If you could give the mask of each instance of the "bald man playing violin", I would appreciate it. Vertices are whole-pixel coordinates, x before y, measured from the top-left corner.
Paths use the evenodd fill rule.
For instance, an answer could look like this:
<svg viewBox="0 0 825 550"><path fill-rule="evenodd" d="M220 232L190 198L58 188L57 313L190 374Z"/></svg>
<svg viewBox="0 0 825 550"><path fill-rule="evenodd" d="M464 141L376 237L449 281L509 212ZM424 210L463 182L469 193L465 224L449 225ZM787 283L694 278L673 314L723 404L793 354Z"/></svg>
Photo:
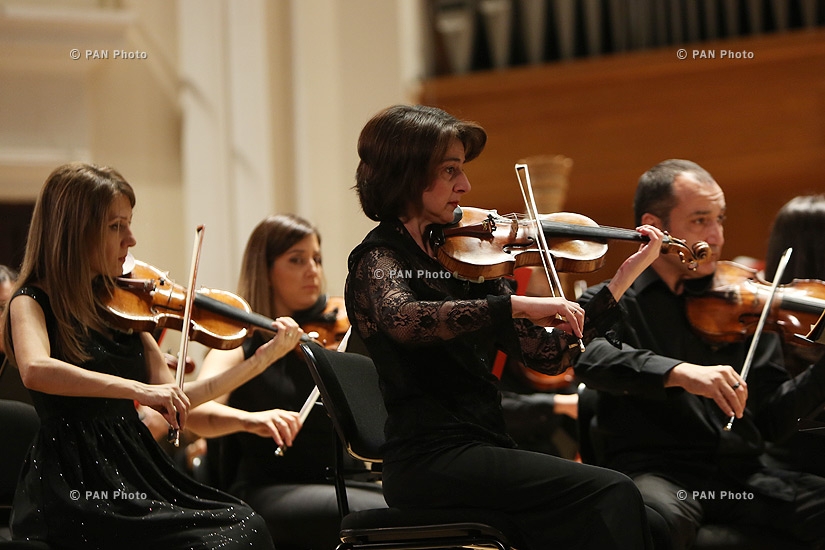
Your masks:
<svg viewBox="0 0 825 550"><path fill-rule="evenodd" d="M814 475L767 468L761 462L765 440L780 440L796 430L796 421L825 401L825 361L792 380L784 369L780 342L776 334L762 334L746 381L740 374L751 340L726 344L706 342L693 332L685 314L686 298L708 291L724 244L725 196L720 186L706 170L689 160L667 160L651 168L639 179L634 204L637 224L650 224L688 242L707 241L713 252L712 260L691 271L673 255L660 255L619 301L623 318L617 329L620 349L602 338L592 341L575 365L576 376L599 393L594 429L590 429L599 464L628 474L644 496L656 548L691 549L701 524L737 524L745 532L767 528L788 543L809 544L825 542L825 479ZM581 302L589 301L604 285L596 285L583 294ZM736 417L729 432L725 428L731 416Z"/></svg>

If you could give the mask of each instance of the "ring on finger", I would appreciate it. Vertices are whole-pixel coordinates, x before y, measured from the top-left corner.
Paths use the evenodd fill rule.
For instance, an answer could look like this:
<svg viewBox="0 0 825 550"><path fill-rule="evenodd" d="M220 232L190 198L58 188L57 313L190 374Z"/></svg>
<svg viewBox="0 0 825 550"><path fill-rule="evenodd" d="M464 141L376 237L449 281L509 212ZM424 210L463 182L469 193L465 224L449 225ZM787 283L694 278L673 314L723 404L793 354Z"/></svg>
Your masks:
<svg viewBox="0 0 825 550"><path fill-rule="evenodd" d="M734 390L738 389L741 385L741 383L737 381L737 382L730 387Z"/></svg>

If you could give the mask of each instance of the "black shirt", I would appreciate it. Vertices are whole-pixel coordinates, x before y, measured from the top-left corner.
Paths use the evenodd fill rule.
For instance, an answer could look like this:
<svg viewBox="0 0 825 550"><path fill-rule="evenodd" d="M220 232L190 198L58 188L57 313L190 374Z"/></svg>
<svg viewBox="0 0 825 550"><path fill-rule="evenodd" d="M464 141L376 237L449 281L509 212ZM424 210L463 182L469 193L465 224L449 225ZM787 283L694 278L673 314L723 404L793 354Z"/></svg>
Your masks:
<svg viewBox="0 0 825 550"><path fill-rule="evenodd" d="M685 301L691 293L701 294L711 283L712 277L688 281L683 295L675 295L650 267L634 283L619 302L623 319L616 334L623 344L620 350L600 339L592 341L575 366L577 376L590 387L600 390L597 433L603 444L605 465L628 473L657 472L677 479L684 475L700 477L724 472L742 479L759 468L758 458L764 447L763 436L771 440L783 437L796 429L796 420L825 399L825 365L818 365L791 381L783 365L780 341L776 334L763 332L747 378L749 396L744 418L734 420L732 431L723 430L730 418L710 399L694 395L680 388L664 388L665 378L673 367L683 362L705 365L729 365L740 372L751 340L729 344L714 344L705 341L694 333L685 314ZM600 291L602 284L588 290L582 298L585 303Z"/></svg>

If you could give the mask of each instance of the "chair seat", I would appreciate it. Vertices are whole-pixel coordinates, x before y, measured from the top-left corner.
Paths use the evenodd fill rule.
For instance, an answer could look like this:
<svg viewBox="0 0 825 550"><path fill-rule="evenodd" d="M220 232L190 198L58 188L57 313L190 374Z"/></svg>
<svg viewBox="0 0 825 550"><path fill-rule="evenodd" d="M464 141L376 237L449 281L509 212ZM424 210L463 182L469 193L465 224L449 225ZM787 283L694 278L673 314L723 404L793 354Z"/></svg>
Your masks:
<svg viewBox="0 0 825 550"><path fill-rule="evenodd" d="M407 509L389 508L359 511L348 514L342 521L340 535L344 544L340 548L468 548L472 547L506 549L514 548L517 530L509 518L493 511L481 509ZM380 545L387 542L387 546Z"/></svg>
<svg viewBox="0 0 825 550"><path fill-rule="evenodd" d="M801 550L810 549L811 545L805 545L788 540L775 531L759 525L749 526L742 526L711 524L705 524L699 529L694 545L695 550L729 550L733 549L754 550L774 550L778 548L785 550Z"/></svg>
<svg viewBox="0 0 825 550"><path fill-rule="evenodd" d="M411 509L383 508L350 512L346 494L344 456L345 451L356 459L373 464L382 464L381 450L386 440L384 430L387 414L380 388L377 370L371 359L359 354L327 350L315 343L303 343L300 347L336 433L336 461L334 476L339 508L342 518L339 535L342 542L336 550L417 550L449 548L511 550L518 547L518 531L510 518L492 510L476 509Z"/></svg>

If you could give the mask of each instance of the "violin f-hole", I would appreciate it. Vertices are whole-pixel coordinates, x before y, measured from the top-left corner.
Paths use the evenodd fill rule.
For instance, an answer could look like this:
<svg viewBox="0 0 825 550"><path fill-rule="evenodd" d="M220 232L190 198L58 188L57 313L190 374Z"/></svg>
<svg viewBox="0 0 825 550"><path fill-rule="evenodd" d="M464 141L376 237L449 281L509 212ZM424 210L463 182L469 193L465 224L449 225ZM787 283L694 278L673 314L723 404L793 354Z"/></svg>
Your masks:
<svg viewBox="0 0 825 550"><path fill-rule="evenodd" d="M502 250L508 254L512 254L511 249L528 249L536 247L536 241L531 237L527 237L526 241L513 243L509 243L502 246Z"/></svg>

